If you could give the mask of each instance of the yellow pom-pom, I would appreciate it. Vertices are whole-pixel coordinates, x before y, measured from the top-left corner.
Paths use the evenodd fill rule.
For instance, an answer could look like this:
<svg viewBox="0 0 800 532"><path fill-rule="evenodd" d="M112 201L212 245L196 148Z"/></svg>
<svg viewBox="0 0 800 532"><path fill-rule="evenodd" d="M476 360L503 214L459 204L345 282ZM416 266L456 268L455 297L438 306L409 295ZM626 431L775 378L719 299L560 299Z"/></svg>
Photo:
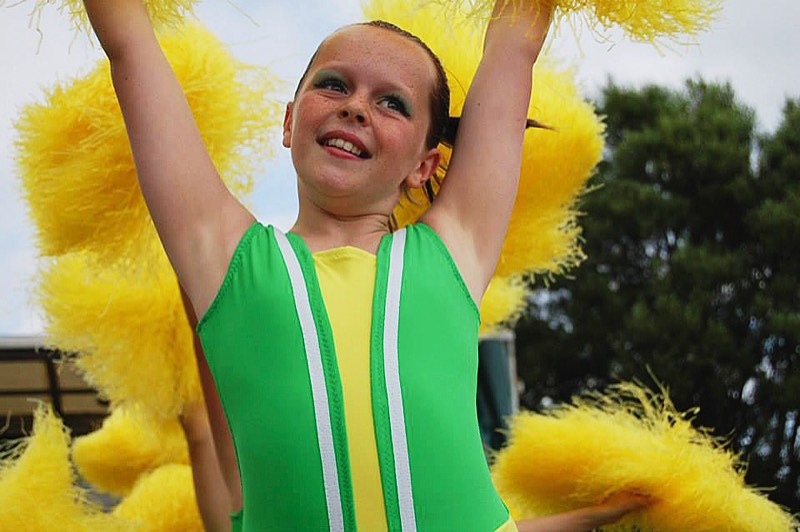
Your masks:
<svg viewBox="0 0 800 532"><path fill-rule="evenodd" d="M629 530L636 525L640 529L664 532L736 530L744 532L789 531L794 524L792 517L755 490L745 485L741 468L735 457L705 431L693 429L689 415L676 412L667 396L659 397L633 384L622 384L612 388L604 395L596 394L574 400L574 405L558 407L546 415L523 413L512 420L509 446L498 454L493 467L493 475L499 492L518 519L551 514L599 503L613 493L628 490L651 496L656 501L652 506L603 530Z"/></svg>
<svg viewBox="0 0 800 532"><path fill-rule="evenodd" d="M563 19L584 20L586 25L602 34L613 26L619 26L633 40L655 43L664 38L680 43L686 36L691 38L708 29L721 8L722 0L555 0L558 12Z"/></svg>
<svg viewBox="0 0 800 532"><path fill-rule="evenodd" d="M185 18L193 13L193 7L197 4L197 0L143 0L146 6L153 24L158 27L163 26L175 26L181 23ZM56 4L60 12L67 13L74 28L87 34L91 32L89 21L82 0L35 0L31 20L38 20L41 16L41 12L46 6ZM6 2L2 0L0 6L3 6Z"/></svg>
<svg viewBox="0 0 800 532"><path fill-rule="evenodd" d="M497 270L498 275L529 273L540 275L560 274L578 265L584 257L579 245L580 228L577 221L578 213L575 206L595 168L602 158L604 127L591 105L581 99L571 72L552 69L545 62L536 69L534 90L528 115L555 129L530 129L526 134L518 193Z"/></svg>
<svg viewBox="0 0 800 532"><path fill-rule="evenodd" d="M39 290L41 303L45 316L45 331L48 343L63 351L76 354L76 363L91 384L115 406L122 403L136 402L148 415L165 419L176 418L185 403L203 401L193 348L192 332L184 312L176 279L165 257L155 264L149 276L136 276L113 268L97 269L90 266L89 258L79 253L56 258L43 274Z"/></svg>
<svg viewBox="0 0 800 532"><path fill-rule="evenodd" d="M78 250L91 250L108 263L128 258L146 262L158 248L155 232L139 189L135 168L121 115L111 83L108 63L104 61L86 77L62 84L47 92L44 101L24 107L16 126L19 132L16 157L26 199L37 229L40 252L44 255L57 255ZM277 82L266 70L250 67L238 62L212 34L197 24L191 24L161 39L161 44L183 88L204 141L217 168L233 192L241 196L251 189L251 177L261 157L270 153L267 147L270 127L281 123L278 102L268 99Z"/></svg>
<svg viewBox="0 0 800 532"><path fill-rule="evenodd" d="M513 327L527 306L530 289L524 279L517 277L504 278L494 277L490 282L480 306L481 325L480 330L481 334L490 333L502 326Z"/></svg>
<svg viewBox="0 0 800 532"><path fill-rule="evenodd" d="M553 129L528 129L524 142L523 157L518 194L496 273L504 277L521 274L550 275L559 274L578 265L584 257L579 245L580 230L575 205L602 156L604 127L591 106L580 97L571 72L557 69L545 61L536 67L535 82L528 116ZM448 74L451 88L451 115L460 117L468 90L481 57L481 33L463 20L450 20L451 24L443 28L439 21L444 19L447 7L440 3L428 4L416 10L409 10L405 2L381 0L365 6L365 16L393 22L422 38L440 58ZM415 221L430 205L423 194L416 190L402 197L394 212L399 227ZM445 148L443 155L446 162L451 152Z"/></svg>
<svg viewBox="0 0 800 532"><path fill-rule="evenodd" d="M27 530L45 532L77 531L94 532L100 530L126 530L126 528L113 526L111 518L89 503L84 492L74 485L75 480L69 458L69 437L60 421L49 408L42 406L35 411L33 432L26 442L0 461L0 529L11 531Z"/></svg>
<svg viewBox="0 0 800 532"><path fill-rule="evenodd" d="M130 407L120 407L113 411L105 420L102 427L93 433L74 439L72 457L81 474L94 488L118 496L126 496L141 476L163 465L175 463L189 464L188 450L184 434L177 420L156 420Z"/></svg>
<svg viewBox="0 0 800 532"><path fill-rule="evenodd" d="M113 510L113 516L124 522L136 525L139 532L203 532L203 526L195 499L191 468L187 465L171 464L159 468L139 480L130 494Z"/></svg>
<svg viewBox="0 0 800 532"><path fill-rule="evenodd" d="M721 8L723 0L551 0L556 9L553 23L556 29L564 24L575 27L582 22L604 40L608 38L608 30L617 25L633 40L653 43L666 39L681 43L686 37L693 38L703 31L707 31ZM490 19L496 0L453 0L446 2L439 0L417 0L417 5L426 6L430 3L446 5L448 18L463 16L482 24ZM529 6L537 0L505 0L516 7ZM372 0L379 4L388 3L394 0ZM415 11L414 2L405 8L411 12ZM439 19L439 25L446 19Z"/></svg>

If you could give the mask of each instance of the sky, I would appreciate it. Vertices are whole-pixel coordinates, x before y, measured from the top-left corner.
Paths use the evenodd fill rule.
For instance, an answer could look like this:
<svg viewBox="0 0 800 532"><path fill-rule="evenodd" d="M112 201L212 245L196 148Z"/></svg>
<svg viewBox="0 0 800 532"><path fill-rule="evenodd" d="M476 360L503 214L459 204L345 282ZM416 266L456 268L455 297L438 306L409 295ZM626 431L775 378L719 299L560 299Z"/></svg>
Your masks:
<svg viewBox="0 0 800 532"><path fill-rule="evenodd" d="M699 36L694 44L659 50L649 45L630 42L619 31L610 31L611 42L601 42L585 28L563 26L553 33L547 53L575 67L577 79L585 97L594 97L609 78L622 85L637 86L652 83L679 88L687 78L698 76L710 81L730 81L741 101L756 110L760 130L770 132L778 125L786 97L800 98L800 70L798 66L800 3L796 0L727 0L711 30ZM42 332L42 317L31 296L36 277L37 259L33 229L28 219L14 167L14 123L21 108L30 103L41 100L44 88L90 71L102 53L85 36L72 33L66 17L51 5L43 12L40 20L32 24L29 15L34 1L0 0L0 159L0 335L36 335ZM239 60L268 67L286 82L286 100L315 48L324 37L339 26L363 19L359 0L239 0L233 1L206 0L197 6L197 17L221 38ZM287 151L278 149L276 157L264 165L256 177L256 188L249 202L258 219L288 230L296 215L294 175Z"/></svg>

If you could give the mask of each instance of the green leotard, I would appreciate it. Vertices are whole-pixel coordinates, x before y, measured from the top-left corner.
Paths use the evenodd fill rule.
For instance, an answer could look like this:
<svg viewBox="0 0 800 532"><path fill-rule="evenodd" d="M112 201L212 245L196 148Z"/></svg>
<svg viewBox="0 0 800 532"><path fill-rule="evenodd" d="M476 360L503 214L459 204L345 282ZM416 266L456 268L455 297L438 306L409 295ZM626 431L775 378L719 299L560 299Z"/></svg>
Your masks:
<svg viewBox="0 0 800 532"><path fill-rule="evenodd" d="M229 422L240 467L243 495L243 512L233 520L236 527L246 531L285 530L352 530L356 528L341 386L331 330L310 251L298 236L255 224L242 237L219 293L197 328ZM378 252L372 319L370 366L374 423L388 530L424 530L494 531L509 520L509 514L492 485L479 434L475 401L479 312L444 244L429 227L419 224L383 237Z"/></svg>

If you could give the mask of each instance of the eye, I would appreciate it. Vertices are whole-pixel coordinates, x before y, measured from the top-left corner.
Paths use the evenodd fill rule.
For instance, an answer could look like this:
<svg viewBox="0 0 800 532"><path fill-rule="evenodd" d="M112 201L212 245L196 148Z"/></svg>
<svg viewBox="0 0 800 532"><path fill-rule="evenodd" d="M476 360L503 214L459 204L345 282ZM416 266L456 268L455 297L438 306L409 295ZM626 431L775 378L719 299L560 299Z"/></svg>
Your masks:
<svg viewBox="0 0 800 532"><path fill-rule="evenodd" d="M406 117L410 117L409 106L402 97L395 95L387 95L380 101L380 105L381 105L391 110L399 113Z"/></svg>
<svg viewBox="0 0 800 532"><path fill-rule="evenodd" d="M346 93L347 91L347 87L345 83L340 78L332 77L326 77L314 82L314 87L318 89L329 90L337 92Z"/></svg>

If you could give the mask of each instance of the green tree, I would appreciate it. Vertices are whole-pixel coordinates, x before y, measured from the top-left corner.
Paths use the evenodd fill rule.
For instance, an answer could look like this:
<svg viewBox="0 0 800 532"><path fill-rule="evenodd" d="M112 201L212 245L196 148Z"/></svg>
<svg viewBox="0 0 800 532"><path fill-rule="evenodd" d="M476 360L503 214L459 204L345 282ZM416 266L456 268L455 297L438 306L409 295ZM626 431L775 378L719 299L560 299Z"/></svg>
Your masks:
<svg viewBox="0 0 800 532"><path fill-rule="evenodd" d="M678 409L698 408L697 425L715 428L715 434L728 438L749 463L747 482L776 489L769 494L774 501L800 511L800 476L798 426L800 422L800 130L800 102L787 101L780 127L771 135L758 135L753 111L737 101L731 85L692 80L680 92L655 86L629 90L609 83L598 106L608 125L606 156L596 179L601 188L587 195L582 206L587 260L573 275L536 294L529 317L517 327L517 350L526 390L522 403L534 410L618 380L638 379L652 384L652 375L667 386Z"/></svg>

